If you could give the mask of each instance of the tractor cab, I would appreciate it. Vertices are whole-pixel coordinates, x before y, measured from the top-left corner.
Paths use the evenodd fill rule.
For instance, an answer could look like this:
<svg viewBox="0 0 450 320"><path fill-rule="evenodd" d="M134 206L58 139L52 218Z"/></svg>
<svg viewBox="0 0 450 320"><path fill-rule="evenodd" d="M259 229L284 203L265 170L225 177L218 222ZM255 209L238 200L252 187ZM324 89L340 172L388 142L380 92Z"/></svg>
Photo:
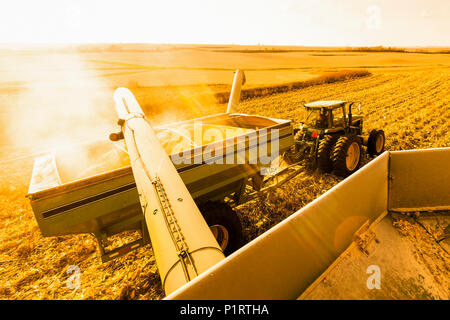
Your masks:
<svg viewBox="0 0 450 320"><path fill-rule="evenodd" d="M352 109L353 102L339 101L318 101L310 103L304 105L307 112L305 119L301 126L302 130L322 130L326 133L333 133L341 131L347 132L354 131L359 134L362 127L362 118L360 115L352 114Z"/></svg>
<svg viewBox="0 0 450 320"><path fill-rule="evenodd" d="M283 156L287 163L294 163L305 159L309 159L311 164L318 167L323 172L335 172L336 175L342 176L346 176L356 171L361 164L362 146L367 147L367 153L371 156L375 156L381 154L384 150L385 137L383 130L372 130L367 137L363 135L363 117L352 113L353 102L334 100L332 101L318 101L305 104L306 114L305 120L301 122L299 128L294 129L295 137L295 147ZM362 108L358 104L358 112Z"/></svg>

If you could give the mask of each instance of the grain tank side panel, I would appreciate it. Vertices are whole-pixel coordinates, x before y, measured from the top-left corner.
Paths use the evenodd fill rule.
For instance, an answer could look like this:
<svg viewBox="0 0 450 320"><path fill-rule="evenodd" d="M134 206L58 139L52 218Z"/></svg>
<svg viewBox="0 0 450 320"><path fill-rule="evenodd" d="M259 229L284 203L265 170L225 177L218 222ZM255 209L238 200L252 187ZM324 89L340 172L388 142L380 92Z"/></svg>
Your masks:
<svg viewBox="0 0 450 320"><path fill-rule="evenodd" d="M352 175L331 189L326 193L213 267L209 270L168 296L167 299L295 299L352 243L354 233L367 222L371 223L386 212L388 188L387 179L389 156L386 152Z"/></svg>

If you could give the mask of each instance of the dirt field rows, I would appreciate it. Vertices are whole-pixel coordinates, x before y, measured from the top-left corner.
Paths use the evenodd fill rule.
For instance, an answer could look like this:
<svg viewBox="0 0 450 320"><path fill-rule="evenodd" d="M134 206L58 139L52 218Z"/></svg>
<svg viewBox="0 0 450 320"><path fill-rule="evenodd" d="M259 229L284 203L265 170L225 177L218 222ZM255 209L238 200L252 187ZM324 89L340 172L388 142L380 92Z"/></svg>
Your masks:
<svg viewBox="0 0 450 320"><path fill-rule="evenodd" d="M25 158L18 163L1 162L0 212L0 299L161 299L164 295L150 246L105 264L100 263L94 238L89 235L85 235L45 238L41 236L28 202L25 198L32 166L32 158ZM389 71L375 72L369 77L339 83L320 85L285 93L248 100L240 105L239 112L291 119L298 123L304 115L301 105L306 102L324 99L341 100L352 100L361 102L365 129L380 128L386 132L386 149L391 150L444 147L450 146L450 70L449 66L435 67L425 67L414 69L397 69ZM254 203L241 206L237 211L243 223L247 241L253 239L338 183L339 179L329 175L305 172L279 189ZM67 269L71 265L78 265L82 271L80 290L71 290L66 287ZM217 105L210 111L224 111L225 105Z"/></svg>

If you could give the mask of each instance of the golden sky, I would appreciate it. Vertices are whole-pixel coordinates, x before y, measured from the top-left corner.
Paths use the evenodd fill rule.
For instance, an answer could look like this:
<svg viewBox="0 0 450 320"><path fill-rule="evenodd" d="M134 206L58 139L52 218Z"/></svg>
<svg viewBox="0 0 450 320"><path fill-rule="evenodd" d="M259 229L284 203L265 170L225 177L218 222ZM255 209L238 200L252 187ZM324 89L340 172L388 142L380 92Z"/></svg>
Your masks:
<svg viewBox="0 0 450 320"><path fill-rule="evenodd" d="M397 46L450 46L450 0L178 0L127 0L123 1L107 0L28 0L2 0L0 7L0 43L59 43L114 42L175 43L203 43L287 45L328 46L353 46L374 45Z"/></svg>

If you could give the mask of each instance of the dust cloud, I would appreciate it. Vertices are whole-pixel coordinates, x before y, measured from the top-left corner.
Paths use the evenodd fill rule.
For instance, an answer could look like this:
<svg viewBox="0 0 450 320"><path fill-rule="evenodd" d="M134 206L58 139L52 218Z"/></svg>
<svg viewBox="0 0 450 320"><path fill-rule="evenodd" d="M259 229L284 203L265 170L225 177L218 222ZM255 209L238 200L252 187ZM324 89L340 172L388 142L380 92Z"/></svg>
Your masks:
<svg viewBox="0 0 450 320"><path fill-rule="evenodd" d="M22 52L8 57L7 66L0 66L4 70L9 70L13 68L14 90L10 90L2 106L2 111L0 119L3 133L2 142L3 150L1 160L6 161L14 161L37 156L51 152L59 154L70 153L72 171L85 172L87 168L93 165L87 146L92 150L92 143L108 144L108 135L113 131L117 131L117 117L112 96L113 88L106 85L94 69L89 67L76 53L35 53L29 54ZM102 162L107 162L108 158L102 157Z"/></svg>

